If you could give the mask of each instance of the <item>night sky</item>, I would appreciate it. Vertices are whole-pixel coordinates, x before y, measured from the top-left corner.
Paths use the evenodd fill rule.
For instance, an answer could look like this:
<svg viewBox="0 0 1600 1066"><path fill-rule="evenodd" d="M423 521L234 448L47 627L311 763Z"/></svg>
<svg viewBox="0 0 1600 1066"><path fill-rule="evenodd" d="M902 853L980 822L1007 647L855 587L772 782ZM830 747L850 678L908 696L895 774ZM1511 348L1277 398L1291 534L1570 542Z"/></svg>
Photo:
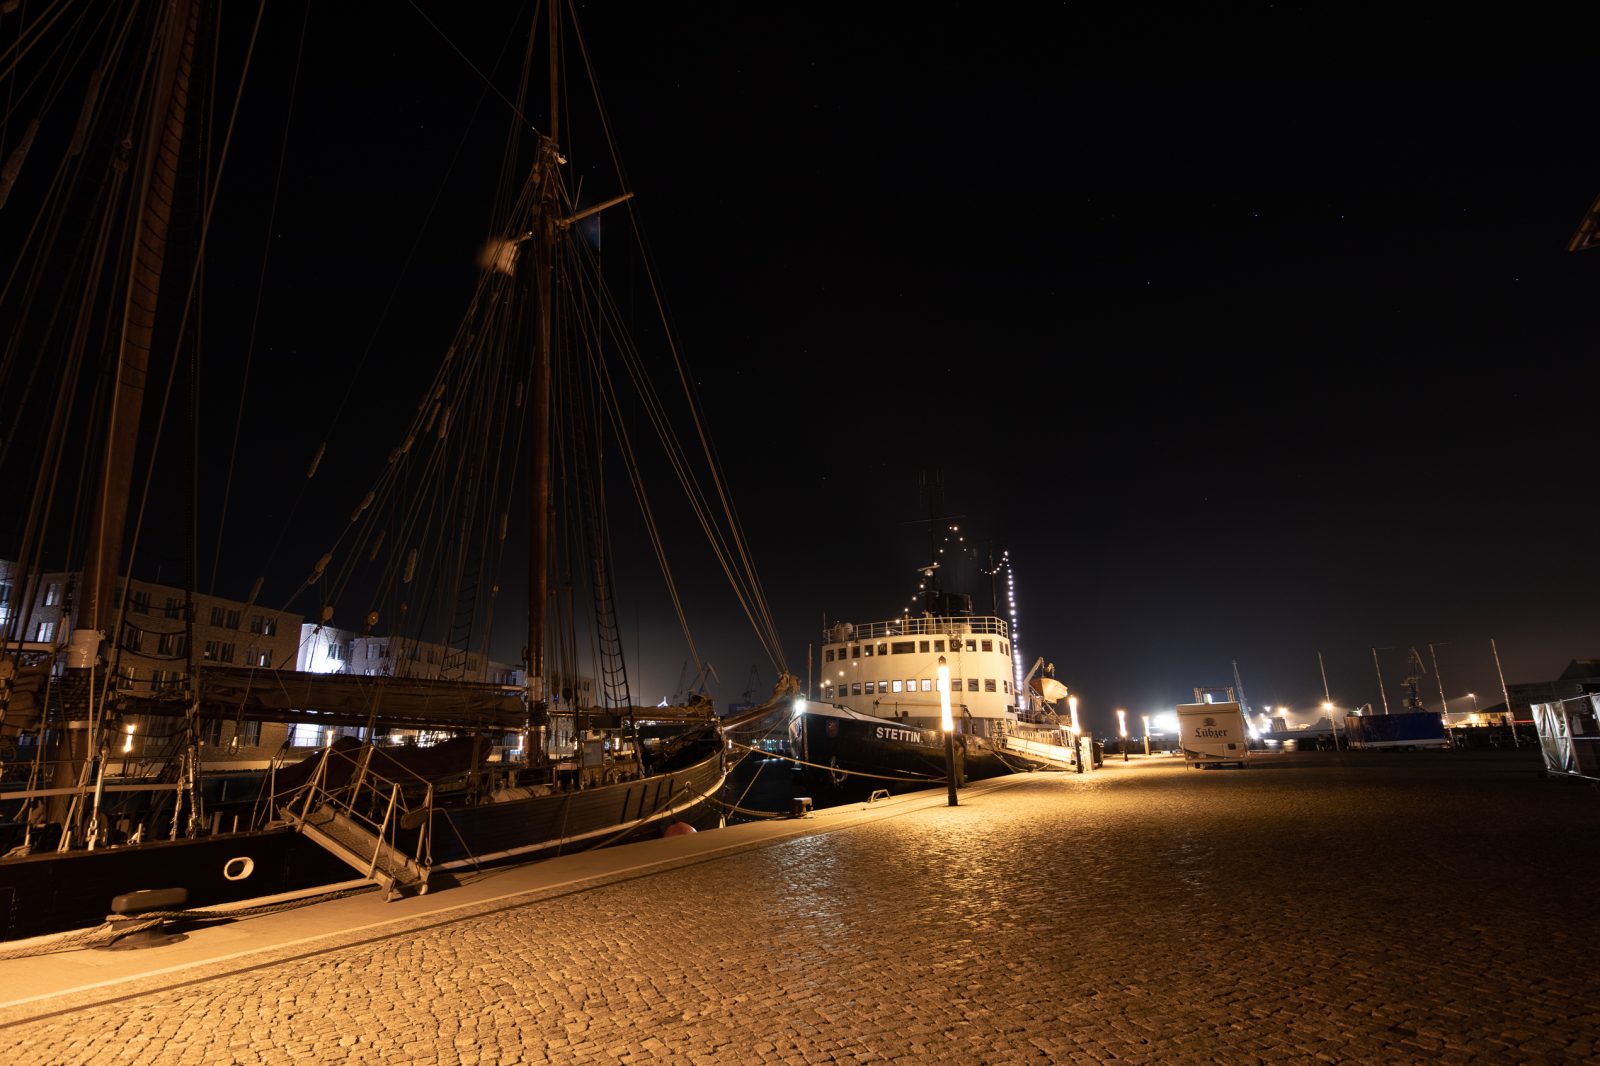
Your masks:
<svg viewBox="0 0 1600 1066"><path fill-rule="evenodd" d="M1600 296L1600 250L1569 255L1565 245L1600 189L1592 26L1504 11L1495 22L1254 4L1176 13L1129 5L817 5L624 3L582 6L579 14L655 261L796 673L828 620L887 620L908 602L929 547L919 472L942 471L946 507L977 546L1015 559L1024 657L1046 656L1102 731L1117 706L1148 713L1187 699L1192 686L1229 684L1236 659L1251 701L1308 709L1323 698L1317 652L1341 707L1379 701L1370 648L1378 645L1393 707L1407 649L1435 644L1453 710L1500 700L1488 638L1497 638L1510 682L1551 679L1573 658L1600 657L1600 616L1594 609L1594 309ZM262 557L303 571L305 524L286 507L324 425L380 454L392 441L378 401L410 397L446 341L469 291L530 14L522 5L417 3L318 5L311 11L267 285L245 462L268 517L230 531L222 582L247 582ZM253 207L218 218L212 321L249 311L304 8L271 4L229 190ZM691 608L723 702L739 699L760 653L708 591ZM563 143L590 201L613 191L602 168L584 169L604 145L578 112ZM644 572L624 567L624 623L644 642L666 624ZM640 695L674 688L683 651L646 652Z"/></svg>

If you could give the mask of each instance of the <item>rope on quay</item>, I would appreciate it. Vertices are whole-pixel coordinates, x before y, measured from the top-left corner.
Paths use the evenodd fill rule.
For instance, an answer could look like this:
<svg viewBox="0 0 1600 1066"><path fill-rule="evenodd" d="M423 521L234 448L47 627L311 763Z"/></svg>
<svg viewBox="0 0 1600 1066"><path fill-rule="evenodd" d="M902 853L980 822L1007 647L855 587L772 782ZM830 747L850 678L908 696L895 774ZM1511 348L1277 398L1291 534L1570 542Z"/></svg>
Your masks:
<svg viewBox="0 0 1600 1066"><path fill-rule="evenodd" d="M109 919L100 926L35 939L13 947L0 947L0 962L66 951L109 945L132 934L158 928L168 921L255 917L337 899L367 890L367 885L278 903L232 909L206 908L144 913L133 917Z"/></svg>
<svg viewBox="0 0 1600 1066"><path fill-rule="evenodd" d="M782 755L751 747L729 739L728 743L732 746L770 758L780 759L802 766L810 767L841 776L856 776L884 780L910 782L936 782L944 779L930 775L920 776L897 776L845 770L836 767L808 762L791 756Z"/></svg>

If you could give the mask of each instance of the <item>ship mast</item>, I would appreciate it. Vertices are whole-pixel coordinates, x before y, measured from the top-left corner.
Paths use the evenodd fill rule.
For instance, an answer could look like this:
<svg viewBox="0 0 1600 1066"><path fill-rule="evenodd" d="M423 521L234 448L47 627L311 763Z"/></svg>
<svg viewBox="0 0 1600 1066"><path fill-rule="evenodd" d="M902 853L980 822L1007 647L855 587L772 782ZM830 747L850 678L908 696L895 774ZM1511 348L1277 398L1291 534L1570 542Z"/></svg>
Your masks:
<svg viewBox="0 0 1600 1066"><path fill-rule="evenodd" d="M145 144L156 144L142 161L137 199L138 211L129 284L126 293L110 417L99 484L89 525L77 624L68 649L68 724L58 749L54 786L70 787L69 780L77 785L90 756L87 742L94 713L92 674L100 644L116 616L112 591L118 579L142 406L187 109L198 15L197 0L174 0L168 7L168 32L161 51L155 96L148 111ZM71 796L52 797L51 819L65 822Z"/></svg>
<svg viewBox="0 0 1600 1066"><path fill-rule="evenodd" d="M560 215L559 186L559 90L558 3L547 3L549 47L549 134L540 139L537 162L538 208L533 235L536 261L534 265L537 315L531 388L531 444L530 467L532 478L529 555L528 677L529 724L525 755L531 767L536 736L543 752L542 728L545 723L549 686L546 674L545 637L549 579L551 511L551 373L554 299L553 270Z"/></svg>

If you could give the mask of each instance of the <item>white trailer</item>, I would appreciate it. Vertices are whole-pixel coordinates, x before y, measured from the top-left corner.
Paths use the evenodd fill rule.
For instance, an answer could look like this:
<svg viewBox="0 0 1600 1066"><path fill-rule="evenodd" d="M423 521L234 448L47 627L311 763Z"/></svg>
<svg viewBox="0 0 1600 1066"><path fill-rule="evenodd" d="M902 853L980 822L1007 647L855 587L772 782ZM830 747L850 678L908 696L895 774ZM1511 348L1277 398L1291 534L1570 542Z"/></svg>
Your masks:
<svg viewBox="0 0 1600 1066"><path fill-rule="evenodd" d="M1244 766L1248 753L1246 724L1239 702L1180 704L1176 709L1179 725L1180 744L1187 764L1204 766L1231 764Z"/></svg>

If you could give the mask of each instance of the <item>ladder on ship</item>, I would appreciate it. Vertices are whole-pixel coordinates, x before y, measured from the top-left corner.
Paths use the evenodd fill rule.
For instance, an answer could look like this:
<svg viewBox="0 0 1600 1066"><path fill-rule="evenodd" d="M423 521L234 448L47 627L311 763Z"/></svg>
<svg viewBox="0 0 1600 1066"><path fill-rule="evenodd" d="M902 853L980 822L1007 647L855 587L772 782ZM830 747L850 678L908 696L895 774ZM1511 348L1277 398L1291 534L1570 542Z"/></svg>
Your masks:
<svg viewBox="0 0 1600 1066"><path fill-rule="evenodd" d="M409 801L401 782L381 776L370 768L375 748L368 743L353 755L327 747L311 780L276 803L278 814L291 826L385 891L385 900L427 893L431 864L432 783L422 782L426 790L421 802ZM418 834L412 852L402 849L400 833L414 830Z"/></svg>

